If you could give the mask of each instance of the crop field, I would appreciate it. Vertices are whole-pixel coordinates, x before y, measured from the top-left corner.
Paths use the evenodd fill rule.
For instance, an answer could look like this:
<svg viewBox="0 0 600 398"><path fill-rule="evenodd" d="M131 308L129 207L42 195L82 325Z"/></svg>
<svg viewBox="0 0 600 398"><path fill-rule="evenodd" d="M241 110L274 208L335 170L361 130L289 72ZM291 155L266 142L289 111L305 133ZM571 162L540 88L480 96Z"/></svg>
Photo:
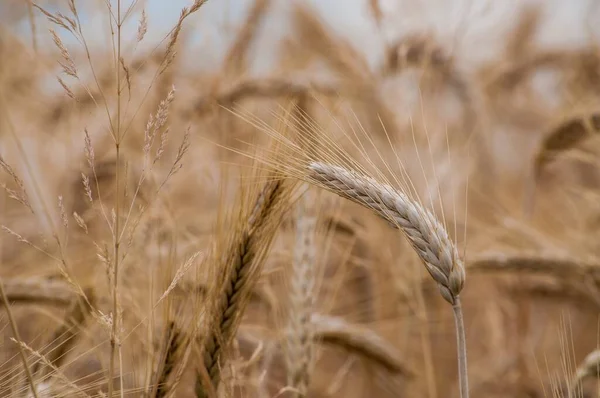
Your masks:
<svg viewBox="0 0 600 398"><path fill-rule="evenodd" d="M0 0L0 398L95 397L424 398L600 398L600 45L600 3L588 1L292 0Z"/></svg>

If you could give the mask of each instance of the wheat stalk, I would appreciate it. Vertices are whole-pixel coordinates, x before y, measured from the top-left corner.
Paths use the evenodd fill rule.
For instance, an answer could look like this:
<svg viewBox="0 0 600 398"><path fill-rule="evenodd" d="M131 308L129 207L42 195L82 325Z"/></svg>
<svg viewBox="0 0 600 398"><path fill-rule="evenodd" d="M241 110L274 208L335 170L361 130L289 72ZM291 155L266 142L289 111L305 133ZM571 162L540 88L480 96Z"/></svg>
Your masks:
<svg viewBox="0 0 600 398"><path fill-rule="evenodd" d="M382 184L369 177L341 167L319 162L310 162L309 167L309 178L314 183L338 195L371 209L378 215L396 227L402 230L421 259L428 272L437 284L442 297L453 306L456 329L459 367L459 375L461 398L468 398L468 390L466 347L462 309L459 295L465 283L465 269L454 244L449 237L444 227L430 212L401 192L388 185Z"/></svg>

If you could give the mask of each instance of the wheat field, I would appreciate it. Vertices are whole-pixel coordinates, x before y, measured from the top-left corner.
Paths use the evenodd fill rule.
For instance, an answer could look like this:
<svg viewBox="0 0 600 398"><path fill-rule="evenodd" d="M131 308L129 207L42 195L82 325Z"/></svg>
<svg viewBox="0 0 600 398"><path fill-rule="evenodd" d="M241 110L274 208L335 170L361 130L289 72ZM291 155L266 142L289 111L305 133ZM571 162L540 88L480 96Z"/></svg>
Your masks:
<svg viewBox="0 0 600 398"><path fill-rule="evenodd" d="M358 0L348 3L269 0L192 0L161 3L165 16L150 10L156 0L0 0L0 336L0 397L286 397L569 398L600 397L600 249L595 237L600 223L600 34L595 31L596 3L572 2L572 14L564 3L469 1L446 15L440 1ZM562 23L582 32L575 45L555 17L565 13ZM429 12L452 33L434 29L422 18Z"/></svg>

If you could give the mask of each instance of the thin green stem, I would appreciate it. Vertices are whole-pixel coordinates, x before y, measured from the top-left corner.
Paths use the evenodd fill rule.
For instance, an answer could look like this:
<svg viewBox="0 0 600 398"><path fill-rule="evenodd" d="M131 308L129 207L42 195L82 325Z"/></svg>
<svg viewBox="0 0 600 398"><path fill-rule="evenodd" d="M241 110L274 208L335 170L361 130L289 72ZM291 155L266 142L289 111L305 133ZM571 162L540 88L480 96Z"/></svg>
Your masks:
<svg viewBox="0 0 600 398"><path fill-rule="evenodd" d="M469 398L468 380L467 351L463 315L460 299L457 295L453 306L455 324L456 328L457 350L459 374L460 394L461 398Z"/></svg>

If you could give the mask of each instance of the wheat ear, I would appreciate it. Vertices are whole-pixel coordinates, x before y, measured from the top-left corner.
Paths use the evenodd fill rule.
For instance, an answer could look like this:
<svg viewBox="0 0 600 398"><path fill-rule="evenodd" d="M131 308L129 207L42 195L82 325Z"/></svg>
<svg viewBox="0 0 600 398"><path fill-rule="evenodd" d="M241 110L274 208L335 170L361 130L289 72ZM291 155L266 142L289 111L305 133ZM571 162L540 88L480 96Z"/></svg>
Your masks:
<svg viewBox="0 0 600 398"><path fill-rule="evenodd" d="M285 203L285 196L290 186L281 180L270 180L261 192L247 221L231 242L223 264L219 264L218 272L222 273L222 279L219 283L221 289L215 298L213 311L210 322L208 335L204 341L202 354L205 367L208 373L212 386L216 392L220 381L220 372L223 352L229 343L235 336L241 317L244 312L252 290L259 276L262 265L282 216ZM198 376L196 386L196 397L207 397L205 387L202 383L202 379Z"/></svg>
<svg viewBox="0 0 600 398"><path fill-rule="evenodd" d="M313 337L314 331L311 320L314 304L315 282L315 243L316 217L308 208L312 195L310 190L298 201L297 214L296 243L291 275L289 301L289 310L285 341L288 382L288 386L294 389L296 397L304 397L308 392L314 349Z"/></svg>
<svg viewBox="0 0 600 398"><path fill-rule="evenodd" d="M464 285L466 275L464 265L458 254L456 247L449 237L444 227L431 212L425 209L417 202L412 200L405 194L388 185L383 184L365 175L337 166L319 162L310 162L309 167L309 180L325 189L368 208L397 228L402 230L421 259L428 272L437 284L443 298L453 306L456 329L460 388L461 398L468 398L468 387L466 346L462 308L459 295Z"/></svg>
<svg viewBox="0 0 600 398"><path fill-rule="evenodd" d="M402 359L393 346L387 342L375 332L365 327L354 324L349 324L341 318L323 315L314 313L311 318L314 329L314 339L319 342L343 348L352 353L357 354L377 364L392 373L399 374L411 378L415 376L415 371L407 364Z"/></svg>
<svg viewBox="0 0 600 398"><path fill-rule="evenodd" d="M514 251L510 252L494 251L488 251L477 254L470 259L467 266L470 271L481 272L494 272L503 271L520 272L534 274L552 275L562 279L569 278L591 279L596 283L600 281L600 267L596 259L592 257L579 257L561 252L543 251Z"/></svg>
<svg viewBox="0 0 600 398"><path fill-rule="evenodd" d="M167 384L171 375L175 369L177 360L180 356L182 337L178 327L174 321L170 321L167 325L166 330L163 350L163 354L160 361L159 366L154 376L155 383L154 384L155 393L152 395L156 398L162 398L167 396L171 392L171 388Z"/></svg>
<svg viewBox="0 0 600 398"><path fill-rule="evenodd" d="M12 330L13 335L15 340L18 344L18 349L29 387L31 391L33 398L38 398L38 393L32 373L26 356L22 344L23 342L20 336L19 330L11 308L10 303L7 297L4 286L4 282L0 279L0 296L5 307L8 316L9 324Z"/></svg>

